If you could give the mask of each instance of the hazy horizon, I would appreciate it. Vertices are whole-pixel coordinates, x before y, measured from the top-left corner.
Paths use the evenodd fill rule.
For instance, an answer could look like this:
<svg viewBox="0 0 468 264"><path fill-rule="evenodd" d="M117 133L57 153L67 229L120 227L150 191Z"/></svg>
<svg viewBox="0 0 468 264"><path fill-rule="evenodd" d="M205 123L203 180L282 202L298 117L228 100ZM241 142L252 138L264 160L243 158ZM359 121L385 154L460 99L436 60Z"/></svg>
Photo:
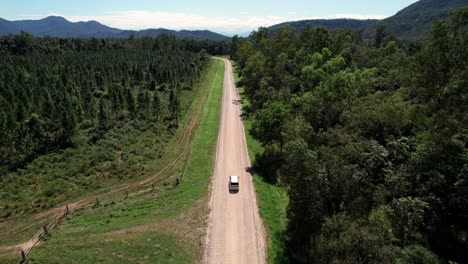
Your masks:
<svg viewBox="0 0 468 264"><path fill-rule="evenodd" d="M0 17L9 20L40 19L53 15L63 17L72 22L95 20L107 26L127 30L139 30L151 28L164 28L176 30L186 29L191 30L209 30L228 35L240 34L248 32L261 26L269 26L287 21L310 19L330 19L341 18L364 19L382 19L393 15L403 8L417 1L415 0L400 0L382 3L377 1L361 0L351 2L342 0L334 0L325 2L300 0L272 4L265 1L256 1L256 2L241 0L234 3L225 3L221 6L216 1L196 1L188 0L168 3L160 0L156 1L145 0L128 2L121 0L111 2L105 1L92 1L88 0L77 2L69 2L54 0L46 0L39 3L26 1L0 1L2 8L0 12Z"/></svg>

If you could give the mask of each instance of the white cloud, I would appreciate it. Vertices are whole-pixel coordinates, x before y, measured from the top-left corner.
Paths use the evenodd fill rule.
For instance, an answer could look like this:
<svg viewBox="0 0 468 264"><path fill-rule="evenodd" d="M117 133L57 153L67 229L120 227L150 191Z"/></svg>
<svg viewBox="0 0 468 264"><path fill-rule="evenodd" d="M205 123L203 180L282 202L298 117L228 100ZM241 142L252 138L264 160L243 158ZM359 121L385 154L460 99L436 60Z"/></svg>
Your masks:
<svg viewBox="0 0 468 264"><path fill-rule="evenodd" d="M234 34L253 30L261 26L268 26L287 21L323 18L353 18L357 19L380 18L385 17L377 15L374 16L354 14L340 14L324 17L297 17L295 12L289 12L284 16L253 16L244 11L241 17L214 17L195 14L172 12L156 11L134 10L116 11L106 13L102 15L70 16L66 16L58 14L36 15L22 15L21 17L27 19L35 19L42 18L49 15L55 15L62 16L73 22L95 20L108 26L123 29L131 29L164 28L180 30L181 29L207 29L219 32L224 32Z"/></svg>

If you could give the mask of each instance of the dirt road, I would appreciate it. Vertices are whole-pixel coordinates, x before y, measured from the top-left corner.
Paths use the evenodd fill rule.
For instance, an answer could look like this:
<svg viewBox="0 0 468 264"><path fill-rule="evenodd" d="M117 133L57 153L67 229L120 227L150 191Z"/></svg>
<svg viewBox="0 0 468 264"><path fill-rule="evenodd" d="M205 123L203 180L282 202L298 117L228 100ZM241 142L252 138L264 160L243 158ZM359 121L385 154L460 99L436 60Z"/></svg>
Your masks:
<svg viewBox="0 0 468 264"><path fill-rule="evenodd" d="M205 256L206 262L215 264L222 263L265 263L265 234L263 225L259 215L256 200L256 195L251 176L246 170L250 165L243 124L241 118L241 108L240 99L235 88L232 66L229 60L224 60L225 66L223 98L221 114L221 120L218 140L215 166L211 189L210 206L211 212L208 226L207 245ZM240 176L240 191L234 194L229 193L228 180L231 175Z"/></svg>

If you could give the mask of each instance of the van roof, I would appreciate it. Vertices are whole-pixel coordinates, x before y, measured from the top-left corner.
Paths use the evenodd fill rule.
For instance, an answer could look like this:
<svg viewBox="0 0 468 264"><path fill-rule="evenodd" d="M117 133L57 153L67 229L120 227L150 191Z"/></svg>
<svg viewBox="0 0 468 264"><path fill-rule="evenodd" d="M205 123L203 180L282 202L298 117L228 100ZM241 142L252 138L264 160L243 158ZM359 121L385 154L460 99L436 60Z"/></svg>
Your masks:
<svg viewBox="0 0 468 264"><path fill-rule="evenodd" d="M239 177L237 176L230 176L230 181L233 183L238 183L239 181Z"/></svg>

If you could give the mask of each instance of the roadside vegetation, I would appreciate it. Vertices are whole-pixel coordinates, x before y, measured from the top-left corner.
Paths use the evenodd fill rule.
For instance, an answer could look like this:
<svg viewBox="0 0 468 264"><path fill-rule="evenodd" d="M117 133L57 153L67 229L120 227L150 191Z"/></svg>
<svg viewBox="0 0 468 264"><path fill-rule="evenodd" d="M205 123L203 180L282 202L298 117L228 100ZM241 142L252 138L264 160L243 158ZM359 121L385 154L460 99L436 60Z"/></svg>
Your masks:
<svg viewBox="0 0 468 264"><path fill-rule="evenodd" d="M275 220L267 205L275 196L275 187L265 191L263 183L275 183L287 192L286 227L281 239L285 244L285 262L300 263L435 263L450 261L465 262L468 257L467 237L468 229L467 139L468 123L467 65L468 59L467 8L452 14L450 21L433 23L432 38L421 42L400 41L393 36L386 35L384 27L377 28L373 42L363 42L361 33L348 30L329 31L322 27L307 27L299 32L289 28L278 29L272 36L265 27L254 31L248 39L234 38L232 52L238 66L245 95L250 104L246 108L248 133L262 145L257 147L249 137L249 150L259 155L253 158L261 212L270 234L269 254L271 258L272 233L282 216L278 207L271 211L277 214Z"/></svg>

